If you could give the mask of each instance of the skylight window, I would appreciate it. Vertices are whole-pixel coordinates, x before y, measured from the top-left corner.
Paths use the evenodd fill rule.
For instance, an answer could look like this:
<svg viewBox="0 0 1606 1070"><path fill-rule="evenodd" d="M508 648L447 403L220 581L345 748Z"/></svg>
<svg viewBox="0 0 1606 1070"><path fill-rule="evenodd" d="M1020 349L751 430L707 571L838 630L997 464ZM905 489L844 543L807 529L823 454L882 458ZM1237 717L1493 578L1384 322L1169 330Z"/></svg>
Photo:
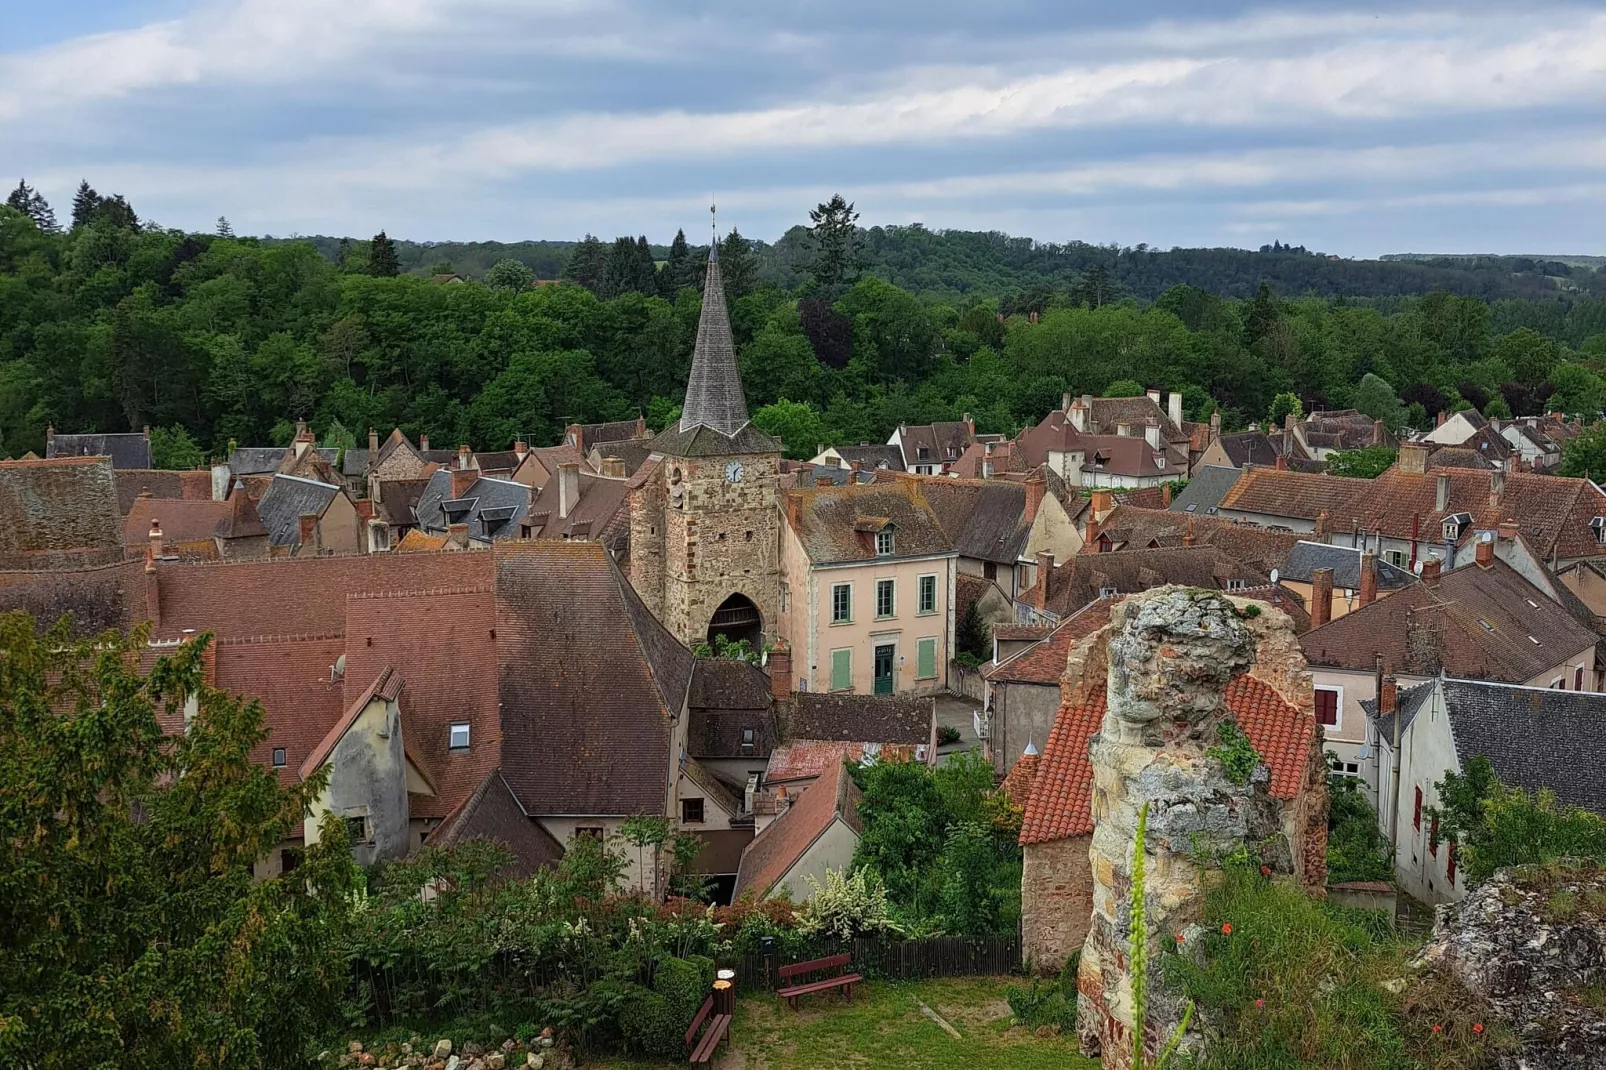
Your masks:
<svg viewBox="0 0 1606 1070"><path fill-rule="evenodd" d="M1494 629L1487 621L1480 618L1477 623L1485 630L1492 633Z"/></svg>
<svg viewBox="0 0 1606 1070"><path fill-rule="evenodd" d="M1537 646L1542 645L1539 640L1531 635L1527 636L1527 637L1530 642Z"/></svg>

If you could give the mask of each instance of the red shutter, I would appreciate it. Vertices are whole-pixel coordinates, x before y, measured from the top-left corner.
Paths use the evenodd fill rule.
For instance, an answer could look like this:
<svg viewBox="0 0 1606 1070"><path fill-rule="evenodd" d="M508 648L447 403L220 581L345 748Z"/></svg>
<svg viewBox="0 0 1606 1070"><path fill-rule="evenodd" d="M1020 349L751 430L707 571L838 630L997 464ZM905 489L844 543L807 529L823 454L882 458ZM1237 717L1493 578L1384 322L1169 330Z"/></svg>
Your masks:
<svg viewBox="0 0 1606 1070"><path fill-rule="evenodd" d="M1436 857L1438 844L1439 816L1435 813L1431 818L1429 836L1429 848L1430 854Z"/></svg>
<svg viewBox="0 0 1606 1070"><path fill-rule="evenodd" d="M1456 841L1452 840L1447 844L1447 877L1451 887L1455 882L1457 866L1457 846Z"/></svg>
<svg viewBox="0 0 1606 1070"><path fill-rule="evenodd" d="M1415 829L1420 830L1421 826L1422 808L1422 792L1419 786L1415 790L1415 801L1413 823Z"/></svg>
<svg viewBox="0 0 1606 1070"><path fill-rule="evenodd" d="M1583 685L1584 671L1583 665L1575 668L1574 681L1574 687L1575 691L1584 691Z"/></svg>
<svg viewBox="0 0 1606 1070"><path fill-rule="evenodd" d="M1314 693L1316 718L1319 724L1326 726L1336 726L1338 722L1338 692L1330 689L1316 689Z"/></svg>

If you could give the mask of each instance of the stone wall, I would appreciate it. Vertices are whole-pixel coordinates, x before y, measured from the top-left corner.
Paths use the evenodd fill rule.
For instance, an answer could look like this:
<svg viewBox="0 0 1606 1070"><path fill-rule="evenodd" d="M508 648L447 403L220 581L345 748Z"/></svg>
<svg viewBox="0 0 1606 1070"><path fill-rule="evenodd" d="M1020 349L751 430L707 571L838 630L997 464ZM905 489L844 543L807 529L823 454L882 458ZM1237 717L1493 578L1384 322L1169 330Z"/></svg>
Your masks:
<svg viewBox="0 0 1606 1070"><path fill-rule="evenodd" d="M1071 953L1081 947L1086 940L1092 908L1093 881L1089 861L1090 836L1082 835L1031 845L1024 850L1021 897L1022 908L1023 956L1033 969L1048 972L1060 971Z"/></svg>

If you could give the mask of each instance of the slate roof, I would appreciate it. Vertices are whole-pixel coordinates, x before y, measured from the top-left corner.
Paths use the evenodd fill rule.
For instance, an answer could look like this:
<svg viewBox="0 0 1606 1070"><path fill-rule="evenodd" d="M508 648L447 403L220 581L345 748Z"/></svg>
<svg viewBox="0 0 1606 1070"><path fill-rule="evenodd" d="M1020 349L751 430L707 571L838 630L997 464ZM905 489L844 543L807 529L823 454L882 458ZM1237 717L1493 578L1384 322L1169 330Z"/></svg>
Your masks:
<svg viewBox="0 0 1606 1070"><path fill-rule="evenodd" d="M461 498L454 498L452 492L452 473L444 468L434 472L414 508L420 528L427 533L446 532L452 523L467 523L469 539L486 542L501 538L517 538L530 510L531 488L508 480L483 476L477 477Z"/></svg>
<svg viewBox="0 0 1606 1070"><path fill-rule="evenodd" d="M1121 594L1134 593L1170 583L1225 591L1229 580L1242 580L1246 586L1269 585L1269 575L1238 562L1219 550L1203 546L1188 547L1125 550L1108 553L1082 553L1056 565L1050 573L1045 608L1063 618L1100 598L1102 590L1110 588Z"/></svg>
<svg viewBox="0 0 1606 1070"><path fill-rule="evenodd" d="M54 433L47 438L45 459L98 456L109 457L114 469L149 469L153 468L148 436L142 432L137 433L85 434L66 434Z"/></svg>
<svg viewBox="0 0 1606 1070"><path fill-rule="evenodd" d="M1027 487L1022 483L998 480L964 480L948 477L918 477L920 492L957 552L964 557L1011 565L1019 560L1031 531L1031 522L1026 515Z"/></svg>
<svg viewBox="0 0 1606 1070"><path fill-rule="evenodd" d="M1089 739L1100 730L1106 710L1106 691L1098 686L1085 703L1061 705L1040 761L1026 809L1019 843L1029 845L1091 833L1092 766L1088 756ZM1299 709L1285 701L1270 685L1246 674L1233 677L1226 690L1227 706L1271 771L1270 796L1281 799L1295 798L1306 775L1316 727L1312 711Z"/></svg>
<svg viewBox="0 0 1606 1070"><path fill-rule="evenodd" d="M694 709L717 710L768 710L771 703L770 678L764 671L747 661L731 658L698 658L695 663L688 698L688 705Z"/></svg>
<svg viewBox="0 0 1606 1070"><path fill-rule="evenodd" d="M769 453L781 453L782 443L748 423L729 436L702 425L687 429L678 424L670 426L651 440L649 456L655 454L667 457L690 457Z"/></svg>
<svg viewBox="0 0 1606 1070"><path fill-rule="evenodd" d="M953 553L952 543L923 494L920 481L905 478L893 482L822 488L801 488L786 491L788 510L795 501L797 509L796 533L805 552L815 565L876 559L874 532L864 528L890 522L894 527L895 558Z"/></svg>
<svg viewBox="0 0 1606 1070"><path fill-rule="evenodd" d="M760 899L767 895L839 816L857 835L861 830L857 809L862 795L840 762L824 771L816 782L783 814L768 825L743 852L734 891L737 897L749 892Z"/></svg>
<svg viewBox="0 0 1606 1070"><path fill-rule="evenodd" d="M1280 570L1280 580L1311 584L1315 569L1332 568L1334 588L1358 589L1360 583L1362 550L1354 548L1302 540L1295 543ZM1388 563L1380 558L1373 558L1378 588L1392 590L1404 587L1417 580L1411 572Z"/></svg>
<svg viewBox="0 0 1606 1070"><path fill-rule="evenodd" d="M257 510L261 521L268 531L270 544L276 546L300 546L299 517L310 514L321 517L335 497L343 492L339 486L288 475L275 475L267 490L257 504Z"/></svg>
<svg viewBox="0 0 1606 1070"><path fill-rule="evenodd" d="M1417 582L1303 635L1300 643L1310 664L1371 671L1374 653L1383 653L1385 673L1453 676L1523 683L1593 646L1598 636L1498 558L1488 568L1472 565L1444 572L1437 586Z"/></svg>
<svg viewBox="0 0 1606 1070"><path fill-rule="evenodd" d="M565 854L564 847L537 821L527 816L521 805L499 770L492 770L475 786L473 791L430 833L426 842L431 846L447 848L475 839L482 839L498 843L510 852L514 858L501 874L512 877L528 877L544 866L555 866Z"/></svg>
<svg viewBox="0 0 1606 1070"><path fill-rule="evenodd" d="M794 692L790 697L784 728L787 739L805 739L917 744L929 742L934 699L900 694L888 696Z"/></svg>
<svg viewBox="0 0 1606 1070"><path fill-rule="evenodd" d="M644 420L639 416L634 419L579 425L583 447L587 450L606 444L652 437L646 429Z"/></svg>
<svg viewBox="0 0 1606 1070"><path fill-rule="evenodd" d="M1204 466L1195 472L1181 492L1174 496L1170 511L1189 514L1215 515L1220 502L1237 481L1241 473L1239 469L1221 466Z"/></svg>
<svg viewBox="0 0 1606 1070"><path fill-rule="evenodd" d="M237 477L248 475L267 475L277 472L288 451L282 447L239 447L230 452L228 463L232 476Z"/></svg>
<svg viewBox="0 0 1606 1070"><path fill-rule="evenodd" d="M396 527L412 527L417 524L416 507L429 485L431 479L427 477L413 480L384 480L378 486L379 495L375 505L375 516Z"/></svg>
<svg viewBox="0 0 1606 1070"><path fill-rule="evenodd" d="M591 542L521 541L495 554L498 685L502 714L503 774L528 811L535 814L623 815L664 812L671 722L683 709L695 658L652 617L601 545ZM534 666L549 666L552 671L532 672Z"/></svg>
<svg viewBox="0 0 1606 1070"><path fill-rule="evenodd" d="M651 440L643 438L604 442L592 448L590 452L596 456L597 463L594 467L600 470L604 461L611 459L623 462L624 474L628 476L638 470L652 452Z"/></svg>
<svg viewBox="0 0 1606 1070"><path fill-rule="evenodd" d="M1282 452L1265 431L1247 431L1222 435L1219 440L1223 449L1234 468L1241 469L1247 464L1273 466Z"/></svg>
<svg viewBox="0 0 1606 1070"><path fill-rule="evenodd" d="M108 628L129 628L141 618L134 611L134 596L139 596L139 607L143 609L144 565L141 559L127 559L120 557L115 563L72 570L32 571L0 571L0 613L18 611L27 613L35 619L37 630L44 631L65 614L71 615L73 635L80 637L92 636Z"/></svg>
<svg viewBox="0 0 1606 1070"><path fill-rule="evenodd" d="M111 462L107 458L85 456L52 460L0 461L0 569L59 569L89 567L115 562L123 557L122 526Z"/></svg>
<svg viewBox="0 0 1606 1070"><path fill-rule="evenodd" d="M146 491L156 499L210 500L212 496L212 473L206 469L180 471L147 469L118 469L113 472L120 510L125 516L137 498Z"/></svg>
<svg viewBox="0 0 1606 1070"><path fill-rule="evenodd" d="M851 465L857 463L860 467L872 469L883 468L896 470L903 467L901 451L898 446L889 444L862 444L855 446L836 447L836 452Z"/></svg>
<svg viewBox="0 0 1606 1070"><path fill-rule="evenodd" d="M733 436L748 423L749 418L730 329L716 243L710 246L698 329L679 429L684 432L700 427L709 428L726 437Z"/></svg>
<svg viewBox="0 0 1606 1070"><path fill-rule="evenodd" d="M688 754L695 758L739 758L758 759L768 756L776 743L777 735L768 675L752 664L737 659L699 658L695 664L688 695ZM743 729L752 731L752 745L743 747Z"/></svg>

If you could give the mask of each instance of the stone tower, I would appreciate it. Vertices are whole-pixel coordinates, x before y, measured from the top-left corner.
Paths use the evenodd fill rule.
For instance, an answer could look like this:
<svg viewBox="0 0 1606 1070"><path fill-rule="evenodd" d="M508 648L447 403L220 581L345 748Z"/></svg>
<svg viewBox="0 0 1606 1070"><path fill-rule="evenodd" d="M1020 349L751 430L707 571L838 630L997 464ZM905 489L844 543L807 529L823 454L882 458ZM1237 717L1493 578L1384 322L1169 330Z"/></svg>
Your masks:
<svg viewBox="0 0 1606 1070"><path fill-rule="evenodd" d="M719 634L751 640L756 647L775 635L780 602L778 485L781 444L750 424L729 324L717 254L717 242L709 252L702 308L682 418L653 439L650 449L657 463L646 467L631 499L631 580L643 600L672 634L690 646Z"/></svg>

